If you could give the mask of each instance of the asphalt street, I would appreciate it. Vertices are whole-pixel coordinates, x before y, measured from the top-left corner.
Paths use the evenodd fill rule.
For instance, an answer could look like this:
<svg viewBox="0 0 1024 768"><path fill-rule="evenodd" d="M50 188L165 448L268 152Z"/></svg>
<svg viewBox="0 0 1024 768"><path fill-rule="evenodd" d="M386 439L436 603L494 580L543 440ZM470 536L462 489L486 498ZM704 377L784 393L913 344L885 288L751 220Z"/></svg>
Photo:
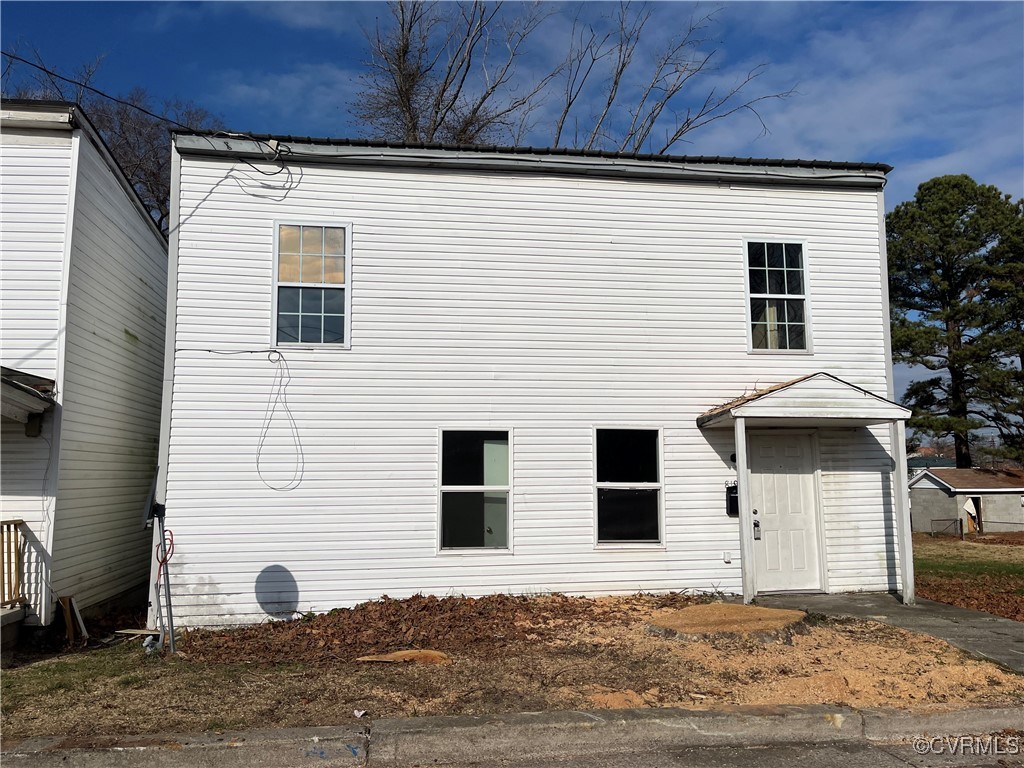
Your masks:
<svg viewBox="0 0 1024 768"><path fill-rule="evenodd" d="M369 765L381 765L390 768L424 768L444 765L450 768L508 768L512 766L529 766L533 768L948 768L1012 768L1024 765L1024 754L1007 754L1007 744L989 746L986 754L979 754L984 748L960 750L955 754L940 748L921 755L912 744L880 744L863 741L838 743L800 743L765 746L707 747L620 751L612 743L605 754L563 755L556 758L538 759L512 753L500 759L451 763L428 760L396 761L370 759ZM307 747L281 751L278 747L261 750L219 750L215 752L193 752L183 761L183 755L173 750L81 751L59 751L4 755L4 766L23 768L156 768L187 765L191 768L233 768L238 765L259 768L295 768L300 765L321 768L347 768L366 765L365 756L353 755L344 749L328 748L320 749Z"/></svg>
<svg viewBox="0 0 1024 768"><path fill-rule="evenodd" d="M810 743L753 747L733 747L689 748L597 756L593 755L538 761L531 760L524 762L512 756L499 762L483 763L463 763L450 768L505 768L512 766L528 765L532 768L817 768L976 768L1007 768L1024 765L1024 755L918 754L911 745L882 745L860 742L859 743L821 744ZM407 763L400 768L423 768L424 763Z"/></svg>

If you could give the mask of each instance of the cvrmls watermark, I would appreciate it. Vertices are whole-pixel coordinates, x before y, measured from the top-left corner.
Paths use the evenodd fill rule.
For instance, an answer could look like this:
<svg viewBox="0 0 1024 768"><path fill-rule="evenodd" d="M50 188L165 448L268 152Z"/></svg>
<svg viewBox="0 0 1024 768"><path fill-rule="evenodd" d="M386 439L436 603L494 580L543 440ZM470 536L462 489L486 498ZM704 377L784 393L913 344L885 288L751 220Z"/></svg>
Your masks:
<svg viewBox="0 0 1024 768"><path fill-rule="evenodd" d="M986 755L990 756L1021 755L1022 737L1014 735L990 735L988 736L964 736L918 737L913 740L913 747L916 753L923 755L964 755L977 756Z"/></svg>

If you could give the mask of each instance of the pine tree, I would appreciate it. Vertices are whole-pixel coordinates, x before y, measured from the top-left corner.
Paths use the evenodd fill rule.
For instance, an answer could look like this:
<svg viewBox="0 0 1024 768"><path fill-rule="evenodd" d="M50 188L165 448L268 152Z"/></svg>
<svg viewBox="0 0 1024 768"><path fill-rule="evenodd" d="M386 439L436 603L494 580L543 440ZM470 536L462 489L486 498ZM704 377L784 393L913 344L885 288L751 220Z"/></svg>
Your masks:
<svg viewBox="0 0 1024 768"><path fill-rule="evenodd" d="M1024 379L1021 372L1024 329L1024 200L1014 202L993 186L979 185L967 175L941 176L921 184L913 200L900 204L887 218L893 360L926 367L937 375L910 384L903 401L915 411L909 426L934 437L953 436L958 467L972 467L971 442L979 429L999 432L1003 454L1018 461L1024 458Z"/></svg>

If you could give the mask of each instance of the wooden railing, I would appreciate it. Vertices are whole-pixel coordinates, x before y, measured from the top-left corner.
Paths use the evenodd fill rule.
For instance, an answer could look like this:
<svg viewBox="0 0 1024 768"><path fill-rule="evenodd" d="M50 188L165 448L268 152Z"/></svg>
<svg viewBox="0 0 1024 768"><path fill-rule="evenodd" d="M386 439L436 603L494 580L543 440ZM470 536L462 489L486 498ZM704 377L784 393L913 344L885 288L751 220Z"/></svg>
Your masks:
<svg viewBox="0 0 1024 768"><path fill-rule="evenodd" d="M23 591L23 563L21 526L24 520L2 520L0 524L0 575L2 575L2 594L0 594L0 607L9 607L24 604L26 600Z"/></svg>

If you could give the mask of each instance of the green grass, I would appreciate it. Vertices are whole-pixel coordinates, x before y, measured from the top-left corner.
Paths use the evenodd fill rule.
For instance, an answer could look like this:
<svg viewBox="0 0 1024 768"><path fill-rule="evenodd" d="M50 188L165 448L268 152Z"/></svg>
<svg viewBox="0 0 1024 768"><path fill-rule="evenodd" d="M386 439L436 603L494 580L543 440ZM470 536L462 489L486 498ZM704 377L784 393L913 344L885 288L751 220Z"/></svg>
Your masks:
<svg viewBox="0 0 1024 768"><path fill-rule="evenodd" d="M34 697L49 694L57 696L66 693L78 695L94 695L97 690L110 685L126 690L144 690L156 685L163 678L169 682L173 680L184 686L237 686L242 677L252 670L252 666L242 663L233 664L193 665L182 659L145 653L138 642L125 642L112 647L67 653L56 658L37 660L5 671L0 680L3 708L6 715L16 712ZM301 665L280 665L275 671L286 672L292 668L301 669Z"/></svg>
<svg viewBox="0 0 1024 768"><path fill-rule="evenodd" d="M922 575L938 575L971 576L984 575L1024 579L1024 564L977 558L971 559L936 558L932 556L916 556L914 560L915 572Z"/></svg>
<svg viewBox="0 0 1024 768"><path fill-rule="evenodd" d="M139 668L147 665L147 658L137 645L122 644L111 648L65 655L55 660L44 660L22 667L6 671L2 678L2 690L4 709L9 712L17 710L25 699L42 693L73 692L84 692L100 681L127 677L133 674L137 677Z"/></svg>

